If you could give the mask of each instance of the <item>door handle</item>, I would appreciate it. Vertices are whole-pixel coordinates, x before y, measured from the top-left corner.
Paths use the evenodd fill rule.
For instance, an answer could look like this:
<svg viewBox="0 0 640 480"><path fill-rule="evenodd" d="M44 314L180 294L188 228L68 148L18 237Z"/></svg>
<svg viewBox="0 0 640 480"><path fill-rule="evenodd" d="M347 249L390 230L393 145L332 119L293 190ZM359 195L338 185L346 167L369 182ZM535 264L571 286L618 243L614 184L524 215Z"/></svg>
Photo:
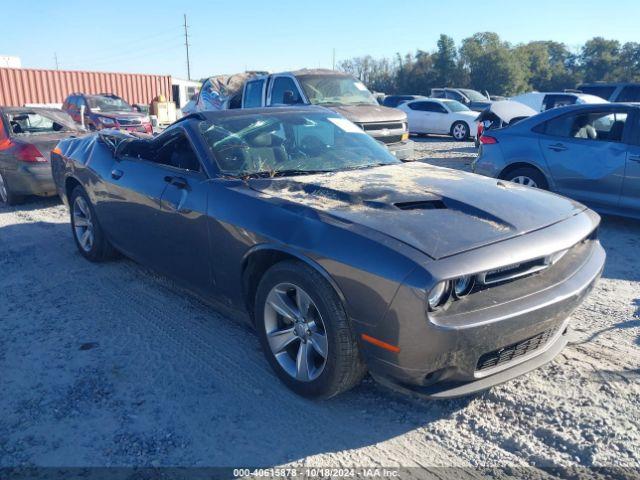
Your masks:
<svg viewBox="0 0 640 480"><path fill-rule="evenodd" d="M564 145L560 143L556 143L558 144L550 145L549 144L548 148L554 151L558 152L567 150L567 147Z"/></svg>
<svg viewBox="0 0 640 480"><path fill-rule="evenodd" d="M117 169L113 169L111 172L111 177L116 180L118 180L122 177L124 172L121 170Z"/></svg>
<svg viewBox="0 0 640 480"><path fill-rule="evenodd" d="M167 176L164 178L165 182L166 182L174 186L179 189L188 189L188 184L186 180L184 178L171 176Z"/></svg>
<svg viewBox="0 0 640 480"><path fill-rule="evenodd" d="M634 162L640 163L640 154L632 154L634 155L629 155L628 159Z"/></svg>

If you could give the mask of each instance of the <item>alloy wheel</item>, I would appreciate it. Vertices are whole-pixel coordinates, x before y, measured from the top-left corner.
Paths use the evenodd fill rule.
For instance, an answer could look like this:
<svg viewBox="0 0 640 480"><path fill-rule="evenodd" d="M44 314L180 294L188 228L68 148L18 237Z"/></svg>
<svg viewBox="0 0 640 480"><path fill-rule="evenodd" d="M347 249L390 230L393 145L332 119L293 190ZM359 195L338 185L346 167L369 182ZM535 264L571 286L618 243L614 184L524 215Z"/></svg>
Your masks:
<svg viewBox="0 0 640 480"><path fill-rule="evenodd" d="M318 378L324 370L328 356L328 341L324 323L317 307L309 295L299 286L289 283L280 283L273 287L267 296L264 309L264 321L268 343L272 353L279 364L286 373L298 381L309 382Z"/></svg>
<svg viewBox="0 0 640 480"><path fill-rule="evenodd" d="M94 228L91 216L91 211L85 199L81 196L77 196L73 204L73 221L74 233L81 248L86 252L90 252L94 243Z"/></svg>
<svg viewBox="0 0 640 480"><path fill-rule="evenodd" d="M520 175L522 176L517 176L511 179L511 182L534 188L538 188L538 186L536 182L531 178L527 176L524 176Z"/></svg>
<svg viewBox="0 0 640 480"><path fill-rule="evenodd" d="M467 133L467 129L464 124L459 123L454 126L453 131L453 137L457 140L462 140L466 138L468 134Z"/></svg>

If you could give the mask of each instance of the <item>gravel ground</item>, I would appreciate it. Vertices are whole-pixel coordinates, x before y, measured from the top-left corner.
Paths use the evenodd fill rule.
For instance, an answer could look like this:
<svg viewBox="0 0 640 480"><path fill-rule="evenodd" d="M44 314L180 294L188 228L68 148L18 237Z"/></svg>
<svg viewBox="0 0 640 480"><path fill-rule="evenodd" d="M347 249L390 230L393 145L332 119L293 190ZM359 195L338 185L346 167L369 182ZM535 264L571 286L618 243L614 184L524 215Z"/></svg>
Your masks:
<svg viewBox="0 0 640 480"><path fill-rule="evenodd" d="M277 381L260 352L258 340L249 329L228 319L160 277L125 259L95 266L84 260L74 249L66 209L53 199L33 201L16 208L0 209L0 467L27 465L54 466L236 466L240 465L391 466L529 467L518 476L535 476L550 469L563 476L578 478L577 466L640 467L640 257L637 253L640 222L605 217L600 236L609 258L602 280L582 307L573 314L574 341L552 364L472 398L437 402L414 400L388 391L368 379L356 389L328 402L311 402L295 396ZM429 163L467 169L476 152L472 145L431 138L416 141L417 154ZM475 477L478 470L466 470L456 475Z"/></svg>

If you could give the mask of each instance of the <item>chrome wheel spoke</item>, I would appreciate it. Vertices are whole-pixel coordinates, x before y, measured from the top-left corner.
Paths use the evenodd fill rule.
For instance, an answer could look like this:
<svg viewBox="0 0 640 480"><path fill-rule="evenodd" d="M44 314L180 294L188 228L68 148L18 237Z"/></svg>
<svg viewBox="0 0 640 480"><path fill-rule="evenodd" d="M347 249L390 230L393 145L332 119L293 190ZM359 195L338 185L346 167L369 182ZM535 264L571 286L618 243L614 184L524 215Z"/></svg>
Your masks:
<svg viewBox="0 0 640 480"><path fill-rule="evenodd" d="M301 289L298 288L296 291L296 303L300 317L303 319L307 318L309 311L310 306L312 302L308 294Z"/></svg>
<svg viewBox="0 0 640 480"><path fill-rule="evenodd" d="M89 229L86 229L82 235L80 239L82 246L86 248L89 247L90 241L91 233Z"/></svg>
<svg viewBox="0 0 640 480"><path fill-rule="evenodd" d="M77 227L88 227L89 223L86 217L78 215L79 214L74 214L74 225Z"/></svg>
<svg viewBox="0 0 640 480"><path fill-rule="evenodd" d="M278 313L292 322L294 322L300 318L300 313L285 292L277 290L272 290L267 300L270 306Z"/></svg>
<svg viewBox="0 0 640 480"><path fill-rule="evenodd" d="M268 334L268 341L272 351L275 355L281 352L293 342L300 339L296 336L294 332L294 328L286 328L288 329L279 330L269 333Z"/></svg>
<svg viewBox="0 0 640 480"><path fill-rule="evenodd" d="M311 378L311 374L310 369L311 365L310 356L312 349L309 348L309 344L305 342L301 342L298 351L296 361L296 379L303 381L309 381Z"/></svg>
<svg viewBox="0 0 640 480"><path fill-rule="evenodd" d="M323 333L316 332L311 334L309 338L309 342L310 342L314 349L321 357L325 359L327 358L328 349L327 336Z"/></svg>

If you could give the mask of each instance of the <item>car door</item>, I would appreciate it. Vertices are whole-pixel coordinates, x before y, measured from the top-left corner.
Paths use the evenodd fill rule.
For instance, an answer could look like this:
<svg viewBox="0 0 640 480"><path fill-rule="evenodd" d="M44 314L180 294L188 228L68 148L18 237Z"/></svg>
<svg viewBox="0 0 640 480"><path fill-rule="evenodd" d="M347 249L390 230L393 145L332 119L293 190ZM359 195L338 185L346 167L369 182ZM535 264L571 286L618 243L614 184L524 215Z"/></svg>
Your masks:
<svg viewBox="0 0 640 480"><path fill-rule="evenodd" d="M140 262L184 282L190 287L208 293L211 280L208 256L209 248L206 218L208 179L188 137L180 127L160 136L147 147L144 157L135 145L124 151L120 159L114 162L107 178L108 200L100 209L99 217L114 244L125 253Z"/></svg>
<svg viewBox="0 0 640 480"><path fill-rule="evenodd" d="M286 75L275 76L269 86L269 91L267 105L272 106L285 105L304 104L305 102L297 83L293 77Z"/></svg>
<svg viewBox="0 0 640 480"><path fill-rule="evenodd" d="M400 109L404 111L407 114L408 128L411 133L427 133L425 119L428 113L425 109L424 104L427 102L421 101L412 101L414 102L409 102L399 105Z"/></svg>
<svg viewBox="0 0 640 480"><path fill-rule="evenodd" d="M242 98L242 108L258 108L263 106L264 93L266 81L265 77L246 82Z"/></svg>
<svg viewBox="0 0 640 480"><path fill-rule="evenodd" d="M628 107L612 108L592 109L576 111L553 118L544 124L542 134L539 141L541 150L549 169L556 191L594 207L603 209L616 208L619 202L627 157L628 146L624 144L629 126L627 123Z"/></svg>
<svg viewBox="0 0 640 480"><path fill-rule="evenodd" d="M640 214L640 116L638 111L634 111L632 120L630 118L630 140L626 160L625 176L623 182L623 186L620 201L620 208L625 211L636 216Z"/></svg>

